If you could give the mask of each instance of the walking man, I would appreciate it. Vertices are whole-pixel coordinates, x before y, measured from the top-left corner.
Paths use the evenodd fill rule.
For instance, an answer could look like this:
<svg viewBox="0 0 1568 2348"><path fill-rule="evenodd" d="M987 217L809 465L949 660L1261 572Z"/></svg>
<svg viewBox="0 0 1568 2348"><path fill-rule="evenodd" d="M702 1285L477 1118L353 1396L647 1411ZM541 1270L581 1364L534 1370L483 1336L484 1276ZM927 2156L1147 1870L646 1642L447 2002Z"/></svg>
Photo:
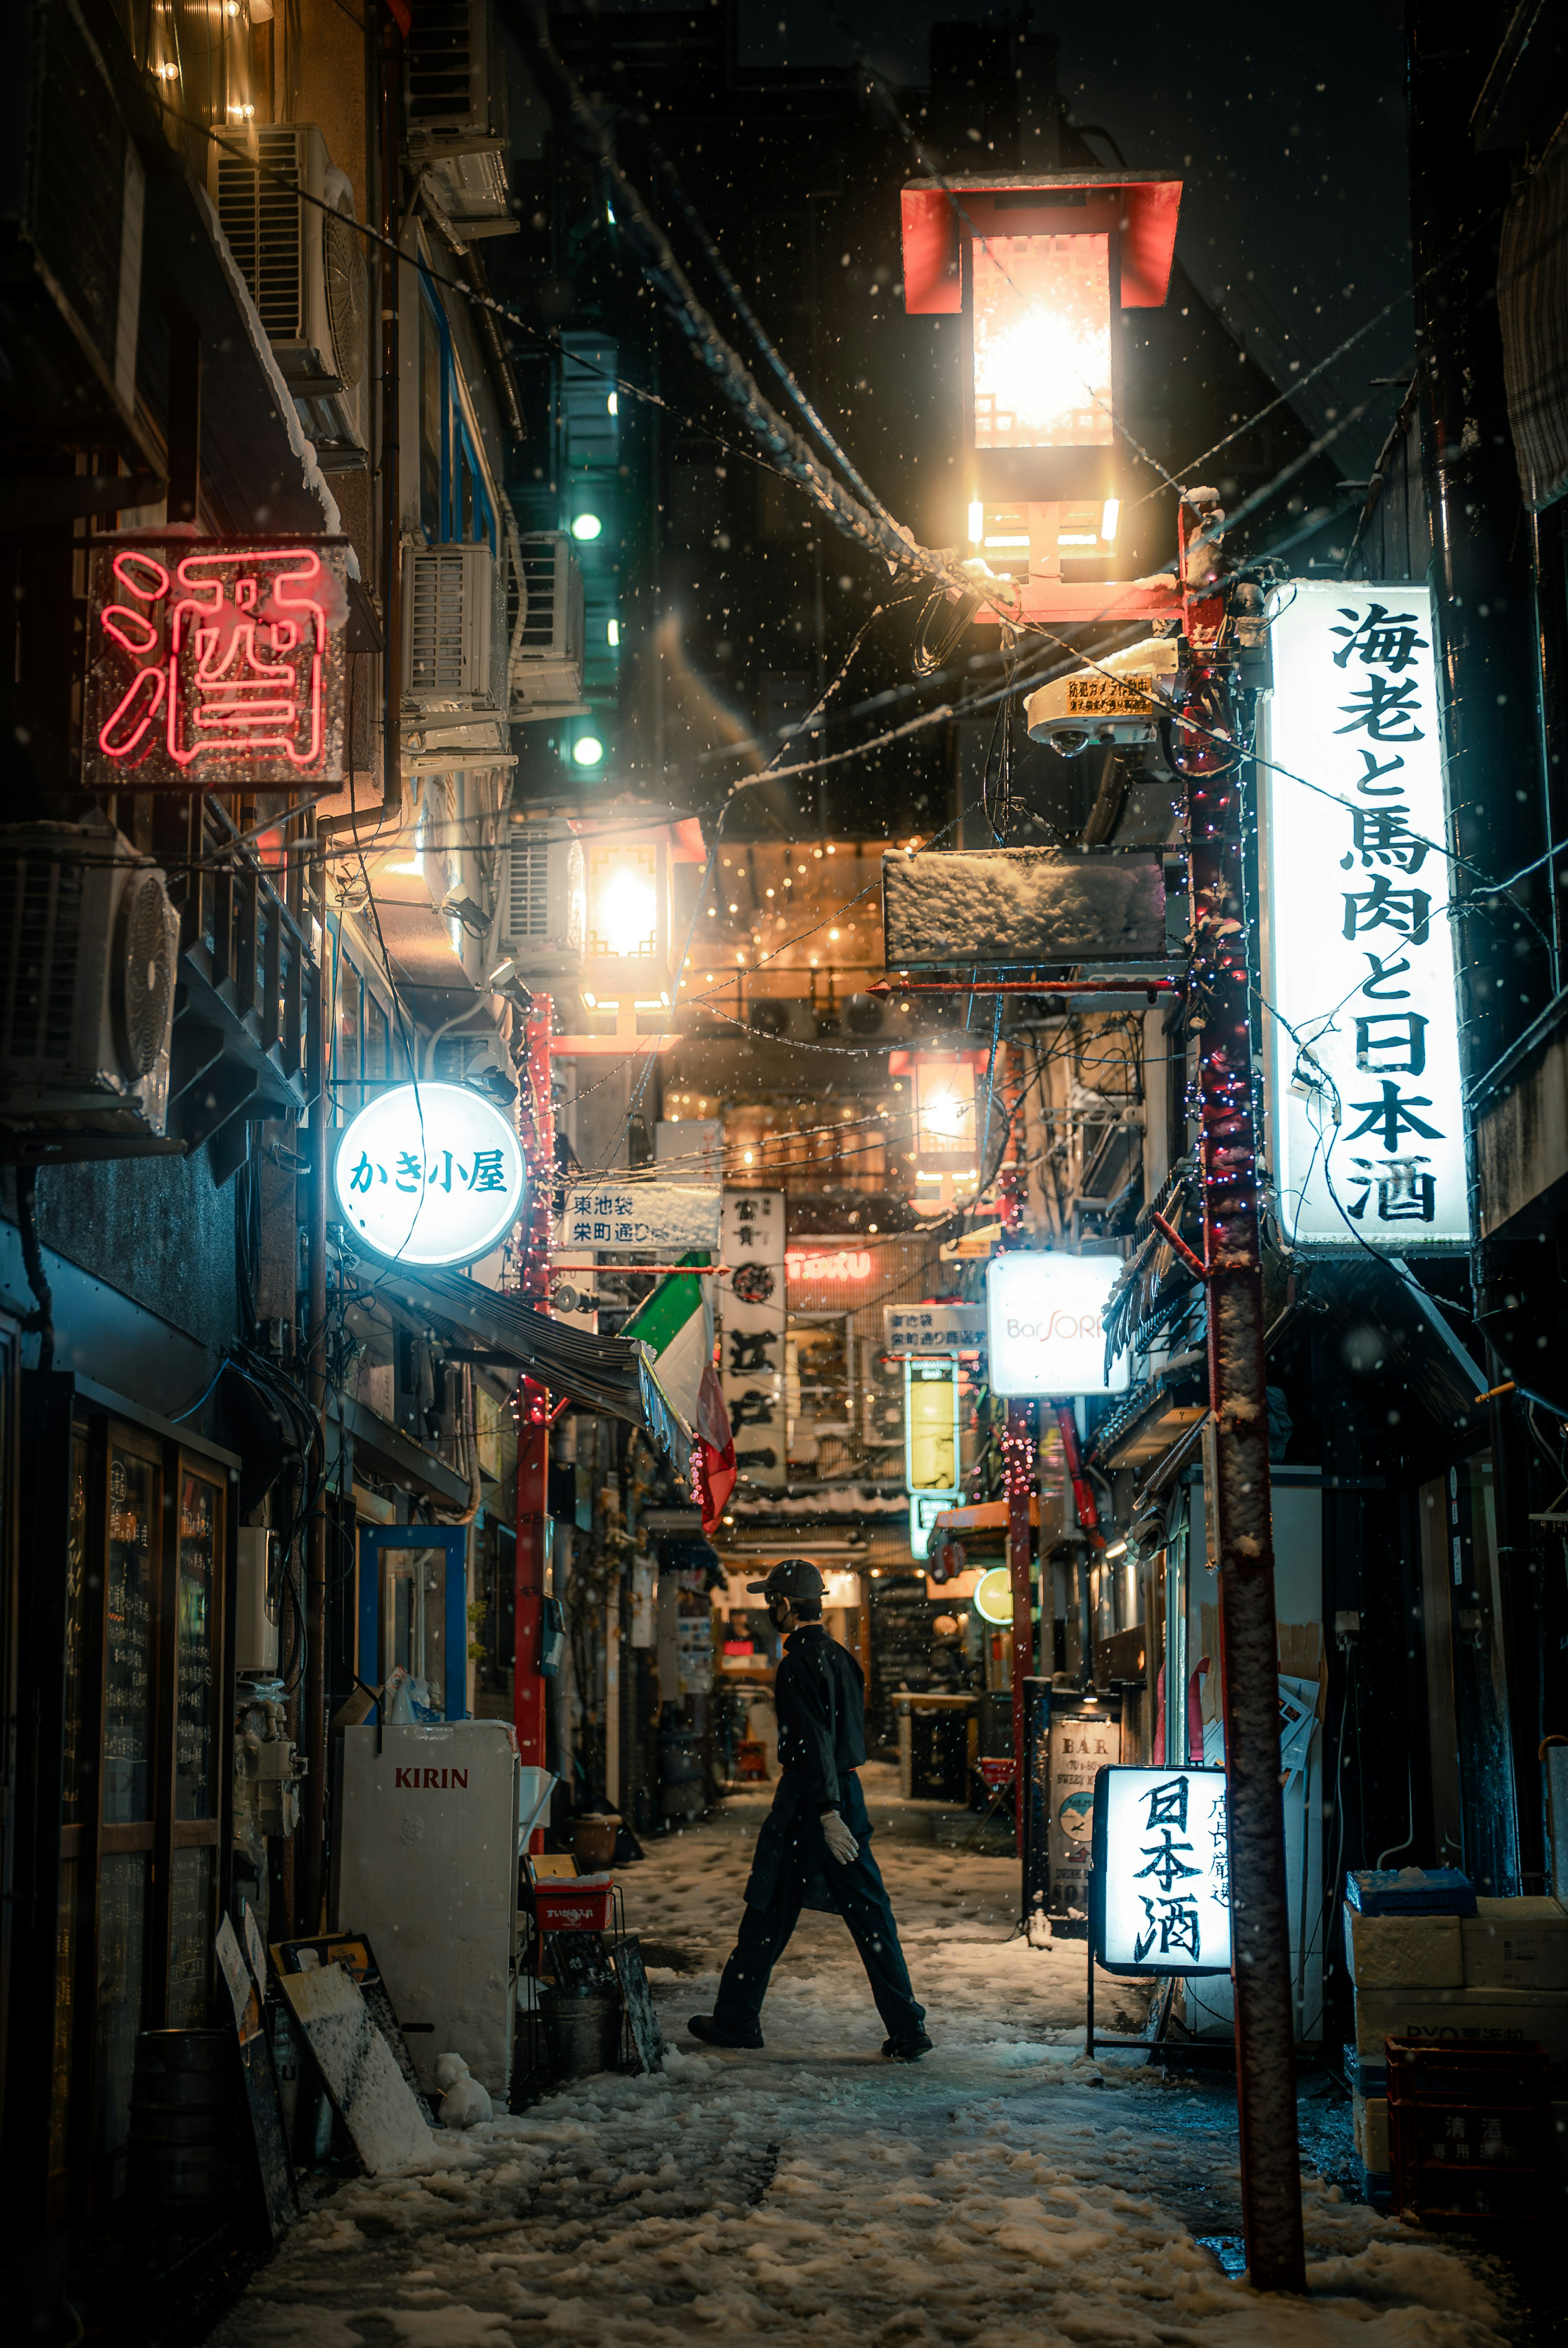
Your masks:
<svg viewBox="0 0 1568 2348"><path fill-rule="evenodd" d="M888 2036L880 2051L888 2059L913 2061L930 2049L922 2007L915 2001L886 1890L868 1847L872 1830L856 1770L866 1760L863 1677L856 1661L822 1626L825 1582L815 1563L796 1558L782 1561L749 1591L765 1595L770 1621L786 1640L775 1685L780 1777L774 1805L759 1837L735 1949L725 1966L712 2015L692 2016L688 2028L701 2041L721 2047L760 2048L764 2044L759 2017L770 1978L804 1906L840 1913L852 1934Z"/></svg>

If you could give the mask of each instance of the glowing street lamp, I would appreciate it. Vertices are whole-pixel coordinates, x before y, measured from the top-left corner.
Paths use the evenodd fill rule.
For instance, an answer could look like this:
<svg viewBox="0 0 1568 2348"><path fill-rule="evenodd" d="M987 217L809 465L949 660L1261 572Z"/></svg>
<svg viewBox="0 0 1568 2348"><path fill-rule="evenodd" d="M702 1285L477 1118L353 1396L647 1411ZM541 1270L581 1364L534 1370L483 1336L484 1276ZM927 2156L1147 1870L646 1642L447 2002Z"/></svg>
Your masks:
<svg viewBox="0 0 1568 2348"><path fill-rule="evenodd" d="M621 1013L630 1032L634 1030L635 1013L669 1007L671 982L670 856L667 843L661 837L590 846L587 860L587 937L583 973L584 1001L589 1009Z"/></svg>
<svg viewBox="0 0 1568 2348"><path fill-rule="evenodd" d="M917 1208L950 1206L960 1189L972 1189L979 1179L979 1154L981 1138L978 1118L977 1068L985 1066L986 1054L921 1052L891 1054L890 1074L906 1074L912 1079L915 1169Z"/></svg>
<svg viewBox="0 0 1568 2348"><path fill-rule="evenodd" d="M1063 564L1105 563L1116 540L1120 509L1117 458L1119 309L1163 304L1170 277L1181 182L1109 172L978 175L908 183L902 194L906 305L910 314L950 313L962 319L964 431L962 481L969 544L998 574L1060 580Z"/></svg>

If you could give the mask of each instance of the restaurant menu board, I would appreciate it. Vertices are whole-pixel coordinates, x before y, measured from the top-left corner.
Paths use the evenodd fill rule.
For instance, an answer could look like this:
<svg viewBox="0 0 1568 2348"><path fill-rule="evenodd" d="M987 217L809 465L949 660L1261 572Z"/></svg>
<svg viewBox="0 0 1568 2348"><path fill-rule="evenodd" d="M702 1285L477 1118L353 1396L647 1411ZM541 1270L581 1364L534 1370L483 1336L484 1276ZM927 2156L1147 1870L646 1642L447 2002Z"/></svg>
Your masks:
<svg viewBox="0 0 1568 2348"><path fill-rule="evenodd" d="M217 1808L212 1776L212 1739L215 1696L213 1643L219 1513L217 1487L188 1470L181 1475L178 1560L175 1754L175 1815L183 1820L211 1817Z"/></svg>
<svg viewBox="0 0 1568 2348"><path fill-rule="evenodd" d="M721 1282L718 1309L722 1323L721 1384L733 1435L739 1480L754 1488L781 1488L787 1476L787 1433L784 1393L785 1313L785 1204L784 1192L735 1189L723 1193L721 1253L728 1271Z"/></svg>
<svg viewBox="0 0 1568 2348"><path fill-rule="evenodd" d="M108 1536L103 1817L107 1824L148 1819L152 1812L153 1691L152 1653L153 1525L158 1478L154 1465L117 1447L110 1451Z"/></svg>
<svg viewBox="0 0 1568 2348"><path fill-rule="evenodd" d="M63 1766L62 1823L70 1827L81 1823L82 1720L84 1688L87 1448L85 1436L76 1434L72 1445L71 1486L67 1556L65 1694L63 1715Z"/></svg>

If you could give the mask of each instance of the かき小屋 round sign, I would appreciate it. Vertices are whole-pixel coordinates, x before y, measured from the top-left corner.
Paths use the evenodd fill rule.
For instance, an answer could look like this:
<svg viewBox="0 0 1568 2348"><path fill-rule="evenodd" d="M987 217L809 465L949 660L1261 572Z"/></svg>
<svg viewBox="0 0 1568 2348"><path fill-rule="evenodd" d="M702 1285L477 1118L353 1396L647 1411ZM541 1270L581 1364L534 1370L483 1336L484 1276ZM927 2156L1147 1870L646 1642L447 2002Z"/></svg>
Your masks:
<svg viewBox="0 0 1568 2348"><path fill-rule="evenodd" d="M463 1085L411 1083L394 1088L367 1103L343 1130L333 1157L333 1183L339 1215L361 1242L374 1252L412 1266L442 1267L471 1262L495 1247L522 1213L528 1184L519 1138L497 1106Z"/></svg>

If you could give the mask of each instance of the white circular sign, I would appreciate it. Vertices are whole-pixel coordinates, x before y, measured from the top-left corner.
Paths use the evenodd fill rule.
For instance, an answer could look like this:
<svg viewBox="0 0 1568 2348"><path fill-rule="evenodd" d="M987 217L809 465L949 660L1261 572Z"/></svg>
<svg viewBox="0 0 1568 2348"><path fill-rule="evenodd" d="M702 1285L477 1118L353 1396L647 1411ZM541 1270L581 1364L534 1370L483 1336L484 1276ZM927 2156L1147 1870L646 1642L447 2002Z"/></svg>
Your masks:
<svg viewBox="0 0 1568 2348"><path fill-rule="evenodd" d="M482 1095L459 1085L430 1083L399 1086L369 1102L342 1131L333 1159L333 1186L340 1216L367 1247L380 1254L410 1265L447 1266L470 1262L495 1247L522 1212L526 1186L525 1162L517 1135L505 1115Z"/></svg>

